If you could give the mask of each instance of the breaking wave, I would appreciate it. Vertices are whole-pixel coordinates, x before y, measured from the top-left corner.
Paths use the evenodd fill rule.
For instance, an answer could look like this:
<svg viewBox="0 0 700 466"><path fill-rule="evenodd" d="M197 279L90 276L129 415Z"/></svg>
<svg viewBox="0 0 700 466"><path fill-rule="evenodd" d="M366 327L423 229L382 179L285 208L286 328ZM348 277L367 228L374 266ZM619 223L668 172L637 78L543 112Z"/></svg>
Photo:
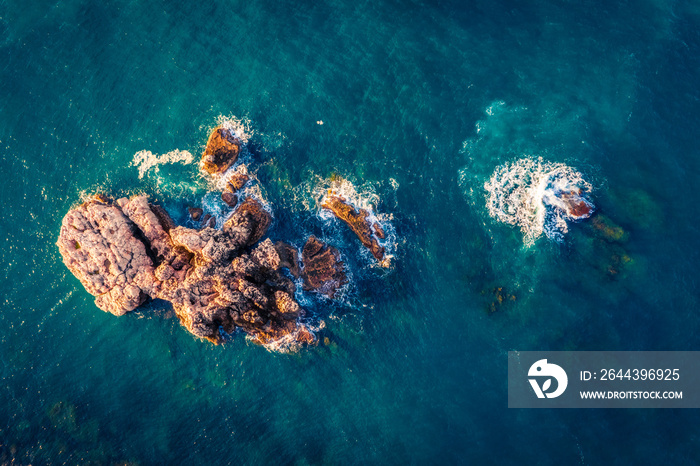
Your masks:
<svg viewBox="0 0 700 466"><path fill-rule="evenodd" d="M248 143L252 136L255 134L252 123L249 119L245 118L241 119L234 116L229 116L219 115L217 118L217 126L221 126L226 129L232 132L244 145Z"/></svg>
<svg viewBox="0 0 700 466"><path fill-rule="evenodd" d="M294 353L302 349L304 345L297 339L298 335L304 330L300 325L296 331L283 336L278 339L268 342L262 344L263 347L270 352L283 353ZM298 319L298 323L303 324L306 331L310 332L318 337L320 331L326 327L325 323L323 320L313 323L307 319ZM246 339L255 342L254 338L248 335L247 334Z"/></svg>
<svg viewBox="0 0 700 466"><path fill-rule="evenodd" d="M580 220L591 216L594 207L588 196L592 188L579 172L562 163L545 162L540 158L524 158L498 167L484 186L487 192L486 205L490 216L501 222L520 227L524 237L524 243L529 247L544 233L547 237L555 241L561 241L568 230L567 222Z"/></svg>

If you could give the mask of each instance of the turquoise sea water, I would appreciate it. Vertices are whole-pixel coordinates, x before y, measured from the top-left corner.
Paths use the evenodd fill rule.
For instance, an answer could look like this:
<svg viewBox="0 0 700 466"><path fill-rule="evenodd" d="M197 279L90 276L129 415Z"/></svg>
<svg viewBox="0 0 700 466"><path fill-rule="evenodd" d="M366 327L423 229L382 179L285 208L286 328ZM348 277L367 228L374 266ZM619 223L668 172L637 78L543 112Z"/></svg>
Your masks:
<svg viewBox="0 0 700 466"><path fill-rule="evenodd" d="M697 350L700 331L698 206L695 190L700 180L700 151L696 142L700 118L700 5L691 1L375 1L216 2L204 5L169 2L1 2L0 7L0 112L2 279L0 291L0 461L24 464L112 464L129 461L145 464L438 464L442 463L503 464L699 464L697 410L507 410L507 350ZM158 303L120 318L103 313L63 265L55 245L63 215L84 196L97 190L114 196L144 192L167 207L178 221L186 222L186 206L200 203L208 189L195 164L162 164L140 175L133 156L143 150L162 155L177 149L199 157L208 134L222 117L247 126L250 166L276 216L270 236L300 245L312 232L339 248L350 268L353 284L339 303L310 296L305 306L323 320L330 343L291 354L270 353L239 336L220 348L194 339ZM591 181L595 206L628 233L624 243L603 242L588 223L573 225L562 244L543 238L527 249L517 228L495 222L486 212L484 184L498 165L527 156L569 164ZM314 187L335 172L377 198L376 212L391 215L397 243L393 267L379 270L346 227L318 217L313 200ZM490 313L500 287L507 298Z"/></svg>

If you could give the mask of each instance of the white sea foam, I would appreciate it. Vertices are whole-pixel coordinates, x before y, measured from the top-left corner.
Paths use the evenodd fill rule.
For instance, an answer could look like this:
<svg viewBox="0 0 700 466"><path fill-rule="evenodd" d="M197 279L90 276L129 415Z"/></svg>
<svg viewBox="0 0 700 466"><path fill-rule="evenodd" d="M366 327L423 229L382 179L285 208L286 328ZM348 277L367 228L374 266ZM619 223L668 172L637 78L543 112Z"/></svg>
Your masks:
<svg viewBox="0 0 700 466"><path fill-rule="evenodd" d="M246 118L238 118L232 115L228 116L220 115L217 119L217 126L221 126L226 129L232 132L236 138L240 140L243 144L247 144L250 139L254 134L251 121Z"/></svg>
<svg viewBox="0 0 700 466"><path fill-rule="evenodd" d="M247 186L254 183L256 179L254 174L250 173L246 164L243 158L248 155L244 145L238 160L224 172L222 176L218 177L213 177L207 176L213 189L219 191L224 191L231 178L236 175L244 175L248 176L249 180L246 185Z"/></svg>
<svg viewBox="0 0 700 466"><path fill-rule="evenodd" d="M524 158L498 167L484 187L487 191L486 204L490 216L501 222L520 227L523 233L525 244L529 246L544 233L549 238L559 242L568 231L567 222L589 217L594 205L586 197L592 188L579 172L562 163L545 162L540 158ZM590 209L582 213L572 212L570 205L572 197L578 205L584 205Z"/></svg>
<svg viewBox="0 0 700 466"><path fill-rule="evenodd" d="M161 165L179 163L186 165L192 163L194 159L193 155L189 151L176 149L165 154L159 155L147 150L140 151L134 154L131 165L137 167L139 174L139 179L142 179L148 171L152 169L157 174Z"/></svg>
<svg viewBox="0 0 700 466"><path fill-rule="evenodd" d="M220 189L215 189L204 194L201 200L200 206L203 210L204 215L208 214L214 217L216 222L215 228L219 229L223 228L223 224L225 223L235 210L237 206L247 198L253 198L259 202L264 210L268 213L274 222L275 216L272 208L263 193L259 184L253 178L238 193L238 203L233 208L222 202Z"/></svg>
<svg viewBox="0 0 700 466"><path fill-rule="evenodd" d="M380 198L376 191L370 187L365 187L359 190L352 182L344 178L333 178L325 180L318 185L315 193L318 197L319 205L328 199L329 196L340 196L347 201L352 203L356 208L361 208L373 213L375 206L380 202Z"/></svg>
<svg viewBox="0 0 700 466"><path fill-rule="evenodd" d="M297 340L301 327L298 327L294 332L287 334L276 340L261 345L271 352L290 353L298 351L305 345ZM318 335L319 331L325 328L325 323L322 319L316 323L307 322L308 319L301 319L297 322L303 323L311 333ZM255 339L247 335L248 339L253 340Z"/></svg>

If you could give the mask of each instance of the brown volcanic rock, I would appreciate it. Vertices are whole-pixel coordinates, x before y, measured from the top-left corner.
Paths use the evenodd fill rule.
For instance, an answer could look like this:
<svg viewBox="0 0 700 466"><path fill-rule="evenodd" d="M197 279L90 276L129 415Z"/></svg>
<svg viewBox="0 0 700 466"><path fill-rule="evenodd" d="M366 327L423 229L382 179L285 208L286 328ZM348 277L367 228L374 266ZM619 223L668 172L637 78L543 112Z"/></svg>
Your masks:
<svg viewBox="0 0 700 466"><path fill-rule="evenodd" d="M373 225L373 227L376 237L380 239L385 239L386 236L384 231L381 226L376 221Z"/></svg>
<svg viewBox="0 0 700 466"><path fill-rule="evenodd" d="M300 269L298 253L297 249L286 243L280 241L274 244L280 258L280 267L288 269L292 275L297 279L300 275Z"/></svg>
<svg viewBox="0 0 700 466"><path fill-rule="evenodd" d="M241 228L250 231L246 245L250 246L258 242L265 234L271 223L272 217L263 207L261 203L252 198L248 198L242 202L230 217L225 222L223 227L225 231L229 229Z"/></svg>
<svg viewBox="0 0 700 466"><path fill-rule="evenodd" d="M221 196L222 201L228 205L230 207L235 207L238 201L238 196L230 192L223 192Z"/></svg>
<svg viewBox="0 0 700 466"><path fill-rule="evenodd" d="M183 281L192 267L193 254L182 247L174 244L169 232L176 226L166 211L159 206L148 203L148 196L142 195L131 199L121 198L117 202L124 214L136 225L135 236L142 241L153 257L156 268L154 272L155 278L153 288L145 291L151 296L169 300L169 295L176 283Z"/></svg>
<svg viewBox="0 0 700 466"><path fill-rule="evenodd" d="M296 324L292 322L288 322L283 325L273 325L267 326L264 330L260 330L252 334L252 338L255 343L266 345L272 344L288 339L292 341L292 346L295 347L304 344L313 345L317 344L318 340L315 334L311 331L307 325L303 324Z"/></svg>
<svg viewBox="0 0 700 466"><path fill-rule="evenodd" d="M566 214L575 219L584 219L590 217L593 211L593 206L581 196L580 190L574 191L560 193L558 197L563 203Z"/></svg>
<svg viewBox="0 0 700 466"><path fill-rule="evenodd" d="M243 172L235 173L229 178L226 188L226 191L233 193L235 193L242 189L243 187L250 179L247 173Z"/></svg>
<svg viewBox="0 0 700 466"><path fill-rule="evenodd" d="M336 195L329 195L320 206L332 211L334 215L346 223L358 237L364 246L368 248L377 260L382 261L385 255L385 251L383 247L379 245L377 237L381 238L384 237L384 232L380 228L373 232L372 228L372 224L368 218L370 213L364 209L357 209L349 203L343 197Z"/></svg>
<svg viewBox="0 0 700 466"><path fill-rule="evenodd" d="M337 249L323 243L313 236L310 236L302 251L304 289L314 290L333 298L337 290L347 282L347 278L344 270L344 265L340 260L340 255Z"/></svg>
<svg viewBox="0 0 700 466"><path fill-rule="evenodd" d="M211 174L219 174L225 172L238 158L241 148L241 143L230 130L220 126L214 129L209 138L204 152L202 156L202 169Z"/></svg>
<svg viewBox="0 0 700 466"><path fill-rule="evenodd" d="M236 211L223 231L208 227L198 230L175 225L164 210L149 203L145 195L129 199L124 198L114 203L103 197L97 197L72 210L65 216L57 244L67 266L90 293L96 296L96 303L100 308L119 316L137 307L150 297L171 301L180 321L192 334L215 343L221 342L220 328L229 333L238 327L249 334L255 342L266 344L280 341L289 347L315 342L315 337L309 328L297 320L304 314L294 299L293 283L278 272L282 261L275 247L268 238L248 253L246 248L260 239L270 222L270 217L256 201L250 201L245 208Z"/></svg>
<svg viewBox="0 0 700 466"><path fill-rule="evenodd" d="M188 212L191 216L192 220L197 221L200 219L203 213L203 209L199 208L188 207Z"/></svg>
<svg viewBox="0 0 700 466"><path fill-rule="evenodd" d="M141 231L122 211L119 206L111 204L109 200L101 196L95 197L72 210L64 217L57 245L66 266L80 281L88 292L96 297L95 302L100 309L119 316L134 309L144 302L155 286L154 269L155 253L136 236Z"/></svg>

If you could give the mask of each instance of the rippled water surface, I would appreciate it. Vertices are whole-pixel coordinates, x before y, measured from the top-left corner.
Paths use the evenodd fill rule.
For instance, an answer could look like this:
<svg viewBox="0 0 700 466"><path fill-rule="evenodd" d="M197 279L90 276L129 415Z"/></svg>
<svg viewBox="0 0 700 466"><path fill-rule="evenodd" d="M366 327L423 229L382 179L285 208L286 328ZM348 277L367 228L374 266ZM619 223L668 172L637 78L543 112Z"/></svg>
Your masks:
<svg viewBox="0 0 700 466"><path fill-rule="evenodd" d="M700 8L694 1L374 1L264 1L196 3L126 1L0 2L0 131L2 274L0 295L0 463L105 464L128 461L144 464L443 464L628 464L641 463L698 464L700 431L696 410L508 410L506 395L507 350L696 350L700 331L698 203L700 102ZM187 205L220 206L196 164L211 129L223 119L237 123L248 139L247 163L276 218L269 236L299 245L312 233L339 248L353 281L338 302L307 295L304 306L325 322L321 344L293 354L270 353L239 336L219 348L192 338L158 302L118 319L101 311L62 263L55 244L63 214L96 190L115 196L148 193L184 225ZM604 224L570 222L561 242L541 235L528 247L520 229L489 216L485 185L502 164L538 158L571 167L591 185L590 198ZM391 227L395 242L391 267L380 268L347 228L317 211L319 195L332 175L345 178Z"/></svg>

